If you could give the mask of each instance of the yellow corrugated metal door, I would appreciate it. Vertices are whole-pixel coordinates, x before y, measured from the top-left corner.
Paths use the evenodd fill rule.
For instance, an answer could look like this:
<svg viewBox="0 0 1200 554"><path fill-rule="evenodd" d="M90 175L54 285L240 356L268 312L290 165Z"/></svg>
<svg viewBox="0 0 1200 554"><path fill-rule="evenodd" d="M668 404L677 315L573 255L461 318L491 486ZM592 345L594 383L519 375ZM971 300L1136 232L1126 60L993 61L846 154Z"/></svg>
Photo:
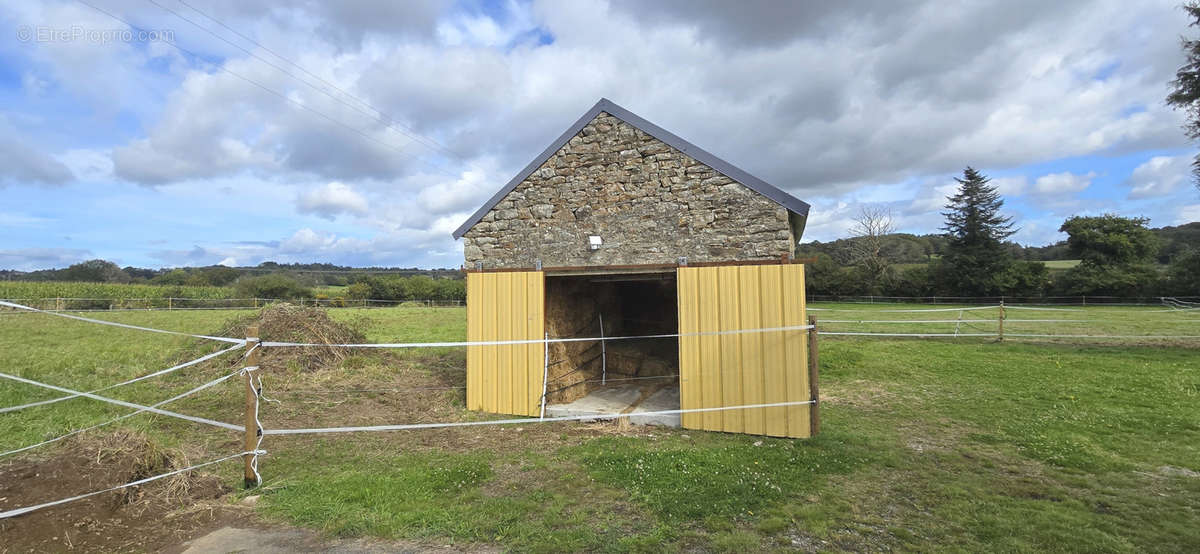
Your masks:
<svg viewBox="0 0 1200 554"><path fill-rule="evenodd" d="M544 338L544 274L540 272L510 272L476 273L467 274L468 341L484 341L533 340ZM467 350L467 409L503 414L534 416L539 413L544 364L543 344L470 346Z"/></svg>
<svg viewBox="0 0 1200 554"><path fill-rule="evenodd" d="M809 400L806 333L802 330L717 335L681 336L679 341L680 359L680 397L682 409L706 408L801 401ZM799 264L679 268L678 272L679 322L681 335L737 330L800 326L805 324L804 267ZM685 428L791 437L810 436L809 405L796 406L742 409L683 414L682 423Z"/></svg>

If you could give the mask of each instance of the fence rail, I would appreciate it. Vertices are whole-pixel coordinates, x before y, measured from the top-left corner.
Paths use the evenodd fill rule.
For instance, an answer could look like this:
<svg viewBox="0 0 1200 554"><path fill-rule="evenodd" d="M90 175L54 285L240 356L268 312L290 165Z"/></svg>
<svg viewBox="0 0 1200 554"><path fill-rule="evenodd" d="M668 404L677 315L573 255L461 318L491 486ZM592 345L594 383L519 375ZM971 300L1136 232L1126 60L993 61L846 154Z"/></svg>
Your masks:
<svg viewBox="0 0 1200 554"><path fill-rule="evenodd" d="M1189 302L1200 302L1200 296L1176 296L1172 297L1158 296L1134 297L1106 296L994 296L978 297L956 296L884 296L862 295L831 295L809 294L807 298L809 302L880 303L945 304L960 304L964 305L985 304L992 305L1002 303L1012 305L1030 304L1035 305L1076 305L1080 306L1099 305L1161 305L1170 300Z"/></svg>
<svg viewBox="0 0 1200 554"><path fill-rule="evenodd" d="M288 302L303 306L314 306L334 308L370 308L404 306L445 307L464 307L466 300L426 299L407 299L401 300L379 299L316 298L291 299L269 298L185 298L181 297L113 298L56 297L52 298L8 298L2 299L50 311L186 310L256 309L275 302ZM1168 303L1191 304L1200 303L1200 296L1150 297L1088 296L1002 296L980 297L952 296L852 296L811 294L807 298L810 303L831 302L873 304L899 303L904 304L993 305L1002 303L1008 305L1119 306L1163 305Z"/></svg>

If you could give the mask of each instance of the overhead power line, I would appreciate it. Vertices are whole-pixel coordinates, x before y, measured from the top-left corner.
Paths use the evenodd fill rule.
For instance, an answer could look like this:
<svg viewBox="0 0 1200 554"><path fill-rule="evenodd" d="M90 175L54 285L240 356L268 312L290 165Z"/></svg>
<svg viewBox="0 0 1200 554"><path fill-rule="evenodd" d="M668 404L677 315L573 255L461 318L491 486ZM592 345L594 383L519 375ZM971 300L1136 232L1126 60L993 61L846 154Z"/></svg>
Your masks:
<svg viewBox="0 0 1200 554"><path fill-rule="evenodd" d="M359 135L375 143L395 151L403 155L408 156L403 147L386 142L372 136L364 131L315 109L259 82L227 68L224 64L214 66L218 69L280 98L289 103ZM116 15L84 0L76 0L76 1L121 23L139 32L147 32L147 31ZM180 51L195 58L204 59L200 54L185 48L172 41L165 41L165 43ZM460 177L422 160L422 163L439 172L452 178Z"/></svg>
<svg viewBox="0 0 1200 554"><path fill-rule="evenodd" d="M303 73L366 107L369 111L351 103L326 89L315 85L252 51L222 36L211 29L201 25L155 0L146 0L150 3L172 14L195 27L202 30L225 43L264 63L316 91L343 105L377 121L389 128L426 147L463 161L464 157L432 138L419 134L415 130L403 126L381 109L343 89L222 22L182 0L176 1L245 40L255 45Z"/></svg>
<svg viewBox="0 0 1200 554"><path fill-rule="evenodd" d="M379 114L379 119L390 127L399 126L398 131L428 146L465 162L466 158L461 154L431 137L421 134L411 127L399 122L381 109L341 88L259 42L182 0L176 0L180 3L238 36L291 65L299 70L347 96Z"/></svg>

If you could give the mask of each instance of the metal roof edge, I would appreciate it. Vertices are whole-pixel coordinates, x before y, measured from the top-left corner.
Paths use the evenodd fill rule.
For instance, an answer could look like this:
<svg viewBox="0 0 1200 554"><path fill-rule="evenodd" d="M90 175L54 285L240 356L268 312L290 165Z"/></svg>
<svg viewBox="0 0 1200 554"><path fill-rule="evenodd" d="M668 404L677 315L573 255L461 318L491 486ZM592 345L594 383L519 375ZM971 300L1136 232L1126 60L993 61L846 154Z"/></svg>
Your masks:
<svg viewBox="0 0 1200 554"><path fill-rule="evenodd" d="M756 177L676 135L648 121L605 98L600 100L484 204L453 232L453 238L458 239L477 223L497 204L598 115L603 112L614 116L755 191L793 212L807 216L810 206L786 192Z"/></svg>

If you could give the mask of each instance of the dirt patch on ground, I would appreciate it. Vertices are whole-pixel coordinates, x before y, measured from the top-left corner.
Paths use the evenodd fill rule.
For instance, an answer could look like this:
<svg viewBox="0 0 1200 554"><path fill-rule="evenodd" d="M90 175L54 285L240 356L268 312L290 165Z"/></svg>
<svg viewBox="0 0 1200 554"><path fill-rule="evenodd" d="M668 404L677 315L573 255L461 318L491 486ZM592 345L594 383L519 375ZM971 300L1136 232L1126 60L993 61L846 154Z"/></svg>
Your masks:
<svg viewBox="0 0 1200 554"><path fill-rule="evenodd" d="M216 476L199 472L191 472L139 486L102 494L0 521L1 552L79 551L83 552L156 551L226 523L234 517L219 499L229 491ZM103 489L191 465L182 452L159 450L142 435L120 431L103 437L77 440L56 450L53 456L40 459L18 459L0 465L0 511L28 506Z"/></svg>

